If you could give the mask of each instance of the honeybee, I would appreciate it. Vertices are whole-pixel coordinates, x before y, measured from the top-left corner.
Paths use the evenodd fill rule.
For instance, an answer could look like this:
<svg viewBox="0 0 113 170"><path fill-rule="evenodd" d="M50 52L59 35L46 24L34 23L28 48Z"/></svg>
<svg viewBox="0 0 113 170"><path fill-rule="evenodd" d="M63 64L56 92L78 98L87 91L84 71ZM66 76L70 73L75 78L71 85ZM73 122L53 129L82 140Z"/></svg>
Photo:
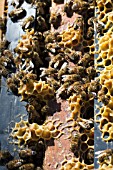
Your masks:
<svg viewBox="0 0 113 170"><path fill-rule="evenodd" d="M74 24L74 28L75 30L78 29L83 29L83 24L84 22L82 17L77 17L77 18Z"/></svg>
<svg viewBox="0 0 113 170"><path fill-rule="evenodd" d="M36 68L44 64L43 63L43 62L41 58L37 52L34 52L33 55L32 59L34 64L36 67Z"/></svg>
<svg viewBox="0 0 113 170"><path fill-rule="evenodd" d="M94 33L94 28L93 27L89 27L87 31L86 39L87 38L89 41L92 37L93 39Z"/></svg>
<svg viewBox="0 0 113 170"><path fill-rule="evenodd" d="M34 16L32 15L30 16L23 21L22 28L24 30L32 28L34 25Z"/></svg>
<svg viewBox="0 0 113 170"><path fill-rule="evenodd" d="M97 33L102 34L103 33L103 29L104 27L101 23L97 23L96 25L96 29Z"/></svg>
<svg viewBox="0 0 113 170"><path fill-rule="evenodd" d="M75 154L77 154L76 157L78 155L77 151L79 150L79 145L80 135L78 131L74 131L76 132L72 132L71 137L71 143L70 147L71 151Z"/></svg>
<svg viewBox="0 0 113 170"><path fill-rule="evenodd" d="M28 105L30 104L26 105L26 109L29 114L29 118L28 118L30 123L38 123L38 124L42 122L42 120L40 116L40 115L36 109L33 105Z"/></svg>
<svg viewBox="0 0 113 170"><path fill-rule="evenodd" d="M92 17L88 19L88 26L89 24L92 28L94 25L94 24L96 21L97 20L96 17Z"/></svg>
<svg viewBox="0 0 113 170"><path fill-rule="evenodd" d="M81 79L80 75L76 74L72 74L70 75L62 75L62 79L63 77L62 81L66 82L71 81L72 82L76 81L80 81Z"/></svg>
<svg viewBox="0 0 113 170"><path fill-rule="evenodd" d="M9 89L16 95L18 96L18 88L16 83L15 85L12 79L14 78L9 78L7 79L7 83L8 89Z"/></svg>
<svg viewBox="0 0 113 170"><path fill-rule="evenodd" d="M4 55L8 58L12 60L13 60L13 54L9 49L8 51L7 49L3 51L3 55Z"/></svg>
<svg viewBox="0 0 113 170"><path fill-rule="evenodd" d="M40 110L41 108L41 104L40 104L38 99L36 98L38 97L31 96L33 97L29 97L28 102L30 105L34 106L36 110ZM28 104L27 108L29 106Z"/></svg>
<svg viewBox="0 0 113 170"><path fill-rule="evenodd" d="M101 96L100 95L99 100L100 100L105 104L103 105L107 105L108 104L110 100L110 96L109 95L105 95L105 94Z"/></svg>
<svg viewBox="0 0 113 170"><path fill-rule="evenodd" d="M80 12L87 9L89 7L89 3L88 3L84 1L75 0L72 6L72 10L75 12Z"/></svg>
<svg viewBox="0 0 113 170"><path fill-rule="evenodd" d="M66 74L67 70L67 62L64 62L58 72L58 78L59 80L62 76L62 75Z"/></svg>
<svg viewBox="0 0 113 170"><path fill-rule="evenodd" d="M53 77L46 77L47 83L50 84L56 91L60 86L60 82L58 81Z"/></svg>
<svg viewBox="0 0 113 170"><path fill-rule="evenodd" d="M49 114L49 109L50 109L48 105L46 105L42 107L41 112L42 115L45 116Z"/></svg>
<svg viewBox="0 0 113 170"><path fill-rule="evenodd" d="M0 51L2 54L4 50L7 49L10 43L9 41L8 43L8 41L4 39L3 41L0 41Z"/></svg>
<svg viewBox="0 0 113 170"><path fill-rule="evenodd" d="M61 14L59 13L52 13L50 17L50 22L53 26L56 30L59 26L60 26L62 18L61 19Z"/></svg>
<svg viewBox="0 0 113 170"><path fill-rule="evenodd" d="M20 19L24 18L26 15L26 10L23 8L20 8L12 10L9 14L9 16L13 22L15 22Z"/></svg>
<svg viewBox="0 0 113 170"><path fill-rule="evenodd" d="M45 10L46 4L46 2L36 2L35 5L36 3L37 11L37 16L39 15L43 15L47 12Z"/></svg>
<svg viewBox="0 0 113 170"><path fill-rule="evenodd" d="M95 163L94 162L94 149L90 148L87 150L87 151L86 155L88 163L91 164Z"/></svg>
<svg viewBox="0 0 113 170"><path fill-rule="evenodd" d="M99 79L95 80L92 80L88 87L88 93L92 93L93 92L97 94L100 89L101 91L101 84L99 83Z"/></svg>
<svg viewBox="0 0 113 170"><path fill-rule="evenodd" d="M50 62L50 66L55 68L56 69L59 67L65 62L64 55L63 53L60 53L58 54L53 58L52 59Z"/></svg>
<svg viewBox="0 0 113 170"><path fill-rule="evenodd" d="M14 158L13 157L9 152L10 151L0 151L0 166L3 166Z"/></svg>
<svg viewBox="0 0 113 170"><path fill-rule="evenodd" d="M1 30L5 30L6 28L5 22L3 21L5 21L1 16L0 19L0 28Z"/></svg>
<svg viewBox="0 0 113 170"><path fill-rule="evenodd" d="M90 130L91 126L94 126L94 122L93 119L88 119L90 120L84 119L81 120L83 121L79 121L78 124L84 129Z"/></svg>
<svg viewBox="0 0 113 170"><path fill-rule="evenodd" d="M19 167L18 170L34 170L35 168L34 164L30 163L26 163L28 164L25 164Z"/></svg>
<svg viewBox="0 0 113 170"><path fill-rule="evenodd" d="M73 2L74 1L70 0L64 5L64 13L65 11L68 17L72 17L73 13L72 7L73 3Z"/></svg>
<svg viewBox="0 0 113 170"><path fill-rule="evenodd" d="M74 142L71 141L70 149L74 154L77 158L79 155L79 148L78 143Z"/></svg>
<svg viewBox="0 0 113 170"><path fill-rule="evenodd" d="M78 65L80 65L86 67L90 66L94 63L91 62L95 60L94 59L90 54L86 53L85 53L81 59L79 60Z"/></svg>
<svg viewBox="0 0 113 170"><path fill-rule="evenodd" d="M96 77L96 71L94 67L92 66L88 67L86 70L87 75L88 73L89 80L93 79L92 80Z"/></svg>
<svg viewBox="0 0 113 170"><path fill-rule="evenodd" d="M24 162L25 161L21 159L17 159L15 160L9 161L6 165L6 167L9 169L7 170L12 170L20 167Z"/></svg>
<svg viewBox="0 0 113 170"><path fill-rule="evenodd" d="M107 160L109 160L109 157L113 155L113 149L109 149L102 151L98 151L99 155L100 156L97 156L99 162L101 163Z"/></svg>
<svg viewBox="0 0 113 170"><path fill-rule="evenodd" d="M31 157L37 154L37 152L30 149L26 149L24 150L20 150L19 153L19 157L22 159L28 159L26 158Z"/></svg>
<svg viewBox="0 0 113 170"><path fill-rule="evenodd" d="M66 49L65 52L67 56L68 54L69 59L76 64L76 62L77 64L80 58L81 58L82 54L80 51L75 51Z"/></svg>
<svg viewBox="0 0 113 170"><path fill-rule="evenodd" d="M48 28L48 26L45 20L42 16L38 16L37 19L36 30L42 32L42 31L46 31Z"/></svg>

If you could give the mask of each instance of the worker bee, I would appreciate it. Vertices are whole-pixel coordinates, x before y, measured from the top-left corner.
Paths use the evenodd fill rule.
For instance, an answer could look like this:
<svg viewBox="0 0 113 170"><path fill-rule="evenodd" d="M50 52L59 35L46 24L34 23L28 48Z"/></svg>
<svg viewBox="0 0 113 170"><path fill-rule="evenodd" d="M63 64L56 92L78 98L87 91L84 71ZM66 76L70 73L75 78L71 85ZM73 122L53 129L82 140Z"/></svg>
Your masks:
<svg viewBox="0 0 113 170"><path fill-rule="evenodd" d="M61 88L58 88L57 92L56 90L56 94L57 98L60 97L63 99L67 99L65 98L69 97L67 93L67 88L69 87L70 83L71 82L66 82L59 87Z"/></svg>
<svg viewBox="0 0 113 170"><path fill-rule="evenodd" d="M87 9L89 7L89 3L83 1L75 0L72 6L73 13L74 12L80 12Z"/></svg>
<svg viewBox="0 0 113 170"><path fill-rule="evenodd" d="M83 19L82 17L77 17L77 18L74 24L74 28L75 30L79 29L83 29L83 22L84 24Z"/></svg>
<svg viewBox="0 0 113 170"><path fill-rule="evenodd" d="M89 39L93 38L94 34L94 28L93 27L89 27L86 34L87 34L86 37L86 39L91 40Z"/></svg>
<svg viewBox="0 0 113 170"><path fill-rule="evenodd" d="M13 157L9 152L10 151L0 151L0 166L3 166L14 158Z"/></svg>
<svg viewBox="0 0 113 170"><path fill-rule="evenodd" d="M96 29L97 33L101 34L102 35L103 34L103 30L104 26L100 23L97 23L96 25Z"/></svg>
<svg viewBox="0 0 113 170"><path fill-rule="evenodd" d="M43 65L43 62L41 58L37 52L33 52L32 60L36 68L40 68L38 67Z"/></svg>
<svg viewBox="0 0 113 170"><path fill-rule="evenodd" d="M96 153L100 155L98 156L97 157L99 162L102 163L105 161L110 159L110 155L111 157L113 154L113 149L108 149L103 151L99 151Z"/></svg>
<svg viewBox="0 0 113 170"><path fill-rule="evenodd" d="M18 170L34 170L35 169L35 165L31 163L26 163L28 164L25 164L19 167Z"/></svg>
<svg viewBox="0 0 113 170"><path fill-rule="evenodd" d="M80 75L76 74L72 74L70 75L62 75L62 79L63 77L62 81L66 82L71 81L72 82L76 81L80 81L81 79Z"/></svg>
<svg viewBox="0 0 113 170"><path fill-rule="evenodd" d="M64 54L62 53L57 54L53 59L52 57L52 60L50 62L50 66L56 69L59 69L64 62L66 61L64 57Z"/></svg>
<svg viewBox="0 0 113 170"><path fill-rule="evenodd" d="M73 131L71 135L71 143L70 148L73 153L78 157L79 152L78 152L80 148L79 147L80 139L80 135L78 131Z"/></svg>
<svg viewBox="0 0 113 170"><path fill-rule="evenodd" d="M94 56L93 58L90 54L86 53L85 53L81 59L80 61L79 59L78 65L86 67L91 66L93 64L94 66L93 62L94 64Z"/></svg>
<svg viewBox="0 0 113 170"><path fill-rule="evenodd" d="M46 31L48 28L48 26L45 20L42 16L38 16L37 19L36 26L36 30L42 32L42 31Z"/></svg>
<svg viewBox="0 0 113 170"><path fill-rule="evenodd" d="M70 149L78 159L79 156L79 148L78 143L71 141Z"/></svg>
<svg viewBox="0 0 113 170"><path fill-rule="evenodd" d="M105 104L103 105L107 105L108 104L110 100L110 96L109 95L105 95L105 94L101 96L100 95L99 100L103 101L101 102Z"/></svg>
<svg viewBox="0 0 113 170"><path fill-rule="evenodd" d="M58 72L58 78L59 80L62 76L63 75L67 73L67 62L64 62Z"/></svg>
<svg viewBox="0 0 113 170"><path fill-rule="evenodd" d="M9 89L13 92L12 93L18 96L18 85L13 82L13 78L8 78L7 81L8 91Z"/></svg>
<svg viewBox="0 0 113 170"><path fill-rule="evenodd" d="M50 17L50 22L56 30L60 25L61 23L61 18L62 20L61 15L60 13L52 13Z"/></svg>
<svg viewBox="0 0 113 170"><path fill-rule="evenodd" d="M97 94L99 90L101 90L102 87L100 83L99 84L99 79L95 80L92 80L88 87L88 93L92 93L93 92ZM107 92L107 91L106 90L106 92Z"/></svg>
<svg viewBox="0 0 113 170"><path fill-rule="evenodd" d="M41 15L45 16L43 15L46 14L46 10L45 12L46 6L46 2L36 2L35 4L37 8L37 16Z"/></svg>
<svg viewBox="0 0 113 170"><path fill-rule="evenodd" d="M94 149L90 148L86 151L85 155L87 156L85 158L87 163L89 164L93 164L94 162Z"/></svg>
<svg viewBox="0 0 113 170"><path fill-rule="evenodd" d="M96 71L94 67L92 66L91 66L86 69L86 73L87 73L90 80L95 78L96 76Z"/></svg>
<svg viewBox="0 0 113 170"><path fill-rule="evenodd" d="M37 152L30 149L26 149L24 150L20 150L19 153L19 157L22 159L26 159L33 156L37 154Z"/></svg>
<svg viewBox="0 0 113 170"><path fill-rule="evenodd" d="M53 77L46 77L47 83L52 86L50 87L54 87L52 88L56 90L60 87L60 82L58 81Z"/></svg>
<svg viewBox="0 0 113 170"><path fill-rule="evenodd" d="M29 123L36 123L41 124L43 122L41 118L41 114L37 113L40 111L37 111L35 107L32 105L27 104L26 107L27 113L28 111L29 116L28 121L29 119Z"/></svg>
<svg viewBox="0 0 113 170"><path fill-rule="evenodd" d="M71 61L76 64L77 64L81 56L81 52L79 51L71 51L71 53L67 54L70 60Z"/></svg>
<svg viewBox="0 0 113 170"><path fill-rule="evenodd" d="M40 76L41 78L51 75L52 75L57 71L53 68L49 67L50 68L40 68L41 72L42 71Z"/></svg>
<svg viewBox="0 0 113 170"><path fill-rule="evenodd" d="M50 109L48 105L44 105L41 110L41 113L44 117L49 114L49 109Z"/></svg>
<svg viewBox="0 0 113 170"><path fill-rule="evenodd" d="M9 14L9 16L13 22L15 22L20 19L24 18L26 15L26 10L22 8L20 8L12 10Z"/></svg>
<svg viewBox="0 0 113 170"><path fill-rule="evenodd" d="M0 29L2 30L6 30L6 26L5 19L4 20L1 16L0 18Z"/></svg>
<svg viewBox="0 0 113 170"><path fill-rule="evenodd" d="M82 119L82 121L79 121L78 124L84 129L90 130L92 126L93 127L94 126L94 122L93 119L85 120L87 119Z"/></svg>
<svg viewBox="0 0 113 170"><path fill-rule="evenodd" d="M30 29L34 26L34 16L32 15L30 16L23 21L22 28L23 30Z"/></svg>
<svg viewBox="0 0 113 170"><path fill-rule="evenodd" d="M88 25L92 27L94 26L94 24L96 21L97 20L96 17L92 17L88 19Z"/></svg>
<svg viewBox="0 0 113 170"><path fill-rule="evenodd" d="M10 42L5 39L2 41L0 41L0 51L2 54L4 50L7 49L10 43Z"/></svg>
<svg viewBox="0 0 113 170"><path fill-rule="evenodd" d="M7 170L12 170L20 167L24 162L24 160L20 159L14 159L16 160L9 161L6 165L6 167L9 169Z"/></svg>

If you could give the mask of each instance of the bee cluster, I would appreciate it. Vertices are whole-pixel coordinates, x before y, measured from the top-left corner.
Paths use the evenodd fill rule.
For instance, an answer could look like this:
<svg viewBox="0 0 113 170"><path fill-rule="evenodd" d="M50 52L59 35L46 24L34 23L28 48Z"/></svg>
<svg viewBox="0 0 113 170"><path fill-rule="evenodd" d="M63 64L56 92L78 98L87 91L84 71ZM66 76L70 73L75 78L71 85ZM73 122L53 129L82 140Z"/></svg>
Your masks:
<svg viewBox="0 0 113 170"><path fill-rule="evenodd" d="M22 148L19 152L18 150L18 158L13 157L9 152L10 151L0 151L0 165L2 166L6 166L8 170L42 170L42 167L41 166L43 161L42 157L43 158L45 148L44 143L42 140L38 141L37 143L35 142L31 144L29 144L29 148L23 149Z"/></svg>
<svg viewBox="0 0 113 170"><path fill-rule="evenodd" d="M102 33L103 25L96 20L94 16L94 7L97 2L90 0L70 0L66 1L62 0L17 0L19 1L13 0L11 4L14 8L8 15L11 20L15 23L22 19L23 21L21 27L25 33L18 42L18 43L13 53L7 50L7 45L0 58L1 64L1 75L7 78L7 83L8 89L12 91L14 95L21 96L21 101L27 101L26 109L28 114L28 120L24 121L21 117L21 121L15 124L10 135L12 142L20 147L25 147L25 150L21 150L19 153L19 159L14 159L10 161L7 161L6 167L10 170L39 170L43 169L53 170L52 162L48 165L43 162L45 156L45 161L47 160L46 153L46 145L48 141L63 138L62 136L65 135L65 130L68 129L70 142L70 151L74 158L62 160L60 170L87 169L94 169L94 100L98 95L112 107L111 100L101 95L103 89L107 93L113 94L111 87L107 92L104 84L104 89L101 87L102 83L100 80L104 82L103 78L93 80L97 74L94 65L94 55L95 51L94 38L94 23L97 23L96 29L98 25L98 32ZM56 106L59 101L62 103L67 100L68 106L68 116L66 116L63 123L55 118L54 118ZM22 6L25 2L36 8L36 16L30 16L26 18L27 12ZM100 41L106 43L99 48L103 51L106 51L108 44L102 40ZM108 66L111 61L110 59L105 59L104 63ZM101 127L106 123L107 118L101 122ZM72 121L71 129L69 129L69 122ZM112 36L109 44L111 47L112 40ZM52 107L55 107L54 111L50 111ZM68 25L65 24L65 18L68 22ZM108 75L105 71L104 77ZM54 101L55 105L51 106ZM98 56L97 60L101 60ZM110 84L106 82L106 86ZM102 111L102 115L106 112ZM49 116L52 116L51 121Z"/></svg>

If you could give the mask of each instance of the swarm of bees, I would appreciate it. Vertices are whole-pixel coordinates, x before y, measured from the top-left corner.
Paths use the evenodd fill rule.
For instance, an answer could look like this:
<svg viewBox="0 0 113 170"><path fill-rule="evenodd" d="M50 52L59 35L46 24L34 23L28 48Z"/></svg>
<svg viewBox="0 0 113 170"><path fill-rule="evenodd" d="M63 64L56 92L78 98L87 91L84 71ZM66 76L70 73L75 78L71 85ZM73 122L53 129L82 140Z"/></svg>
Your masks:
<svg viewBox="0 0 113 170"><path fill-rule="evenodd" d="M78 17L68 29L67 33L51 32L50 30L52 24L56 31L62 23L62 15L60 12L56 13L51 13L50 7L52 2L49 0L25 0L28 3L36 7L36 17L31 15L23 21L22 28L25 32L14 51L16 55L15 59L10 51L3 51L4 58L0 58L2 65L0 68L2 71L2 75L7 77L7 85L14 95L22 96L22 100L27 101L26 108L28 115L28 124L33 124L37 126L45 126L44 123L49 115L51 115L50 110L49 102L51 102L54 97L61 100L67 100L71 96L76 96L76 100L80 97L79 103L75 102L80 106L76 115L72 117L75 122L76 135L71 135L71 144L70 149L78 159L82 167L83 166L82 162L87 165L93 165L94 158L93 137L93 129L94 125L93 114L93 101L98 92L98 89L101 88L99 82L93 80L96 74L94 66L94 56L91 52L90 46L93 44L94 26L95 18L93 17L94 13L94 7L91 8L92 1L87 1L71 0L67 1L61 0L52 0L57 5L64 3L63 10L69 18L75 13L81 14ZM35 140L29 139L27 142L28 148L19 151L19 159L13 158L10 161L8 157L5 163L8 170L42 170L43 161L45 152L45 140L49 139L60 132L54 133L49 137L50 133L48 132L46 137L46 131L40 132L41 138L35 138L36 136L33 130L31 130L31 138ZM24 0L19 0L17 2L12 0L12 5L16 8L9 13L9 16L14 23L26 16L26 10L21 7L24 2ZM75 97L73 97L71 110L68 112L72 113L75 108L74 101ZM3 23L1 19L1 28ZM40 131L43 129L38 129L37 132Z"/></svg>

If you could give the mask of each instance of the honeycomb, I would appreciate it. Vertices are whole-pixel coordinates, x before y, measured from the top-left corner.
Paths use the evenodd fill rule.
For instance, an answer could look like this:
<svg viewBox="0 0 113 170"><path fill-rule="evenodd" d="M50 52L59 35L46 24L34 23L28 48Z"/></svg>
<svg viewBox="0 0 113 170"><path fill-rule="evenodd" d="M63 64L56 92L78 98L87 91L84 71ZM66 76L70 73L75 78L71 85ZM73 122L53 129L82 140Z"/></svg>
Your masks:
<svg viewBox="0 0 113 170"><path fill-rule="evenodd" d="M69 26L68 29L61 33L60 38L61 38L61 42L59 42L59 45L65 47L72 47L72 48L76 46L80 45L80 44L82 41L82 30L81 29L75 30L73 25L73 27Z"/></svg>
<svg viewBox="0 0 113 170"><path fill-rule="evenodd" d="M86 121L82 119L80 120L79 121L79 125L74 125L74 130L72 130L71 135L71 149L74 154L78 159L81 162L83 162L88 165L92 165L93 167L94 155L94 133L93 122L91 120L86 122Z"/></svg>
<svg viewBox="0 0 113 170"><path fill-rule="evenodd" d="M97 49L98 48L96 52L98 56L97 56L95 64L97 71L99 76L98 76L101 86L101 88L99 92L98 93L98 102L99 102L101 106L100 109L97 105L97 107L99 110L99 111L96 115L96 120L99 124L99 128L102 133L102 139L107 142L113 139L112 130L112 112L113 108L112 106L113 102L112 93L112 74L113 70L112 63L112 45L113 39L112 41L113 33L112 35L113 23L112 25L113 12L112 14L113 5L112 1L103 1L99 0L101 1L96 1L97 4L96 5L97 21L95 21L96 30L97 32L98 45Z"/></svg>
<svg viewBox="0 0 113 170"><path fill-rule="evenodd" d="M34 141L38 141L39 139L50 140L52 138L59 138L62 133L58 128L61 124L61 122L60 121L56 123L55 124L56 120L52 121L53 120L45 121L46 122L42 125L37 125L39 124L35 123L30 124L27 120L25 121L21 119L21 121L17 123L15 123L15 127L13 128L11 133L10 136L11 137L13 138L13 143L19 146L26 145L29 143L27 142Z"/></svg>
<svg viewBox="0 0 113 170"><path fill-rule="evenodd" d="M75 93L72 97L71 95L68 101L69 101L69 103L71 114L70 119L72 116L72 118L76 120L76 119L82 117L80 118L90 119L88 118L93 118L94 114L93 116L94 108L93 109L94 105L93 96L91 96L92 98L90 99L89 97L89 101L87 98L87 101L83 101L85 100L80 96L76 96Z"/></svg>
<svg viewBox="0 0 113 170"><path fill-rule="evenodd" d="M86 170L90 169L93 169L93 166L91 165L87 165L83 163L81 163L77 160L79 159L72 158L71 160L67 160L65 159L62 163L62 168L61 166L60 170L73 170L84 169L82 170L88 169Z"/></svg>
<svg viewBox="0 0 113 170"><path fill-rule="evenodd" d="M43 81L35 81L31 79L27 79L26 77L21 80L23 81L20 81L20 87L18 89L18 93L21 94L22 98L21 97L21 101L25 101L31 96L35 96L40 100L46 102L54 97L54 90L51 88L53 87L51 87Z"/></svg>

